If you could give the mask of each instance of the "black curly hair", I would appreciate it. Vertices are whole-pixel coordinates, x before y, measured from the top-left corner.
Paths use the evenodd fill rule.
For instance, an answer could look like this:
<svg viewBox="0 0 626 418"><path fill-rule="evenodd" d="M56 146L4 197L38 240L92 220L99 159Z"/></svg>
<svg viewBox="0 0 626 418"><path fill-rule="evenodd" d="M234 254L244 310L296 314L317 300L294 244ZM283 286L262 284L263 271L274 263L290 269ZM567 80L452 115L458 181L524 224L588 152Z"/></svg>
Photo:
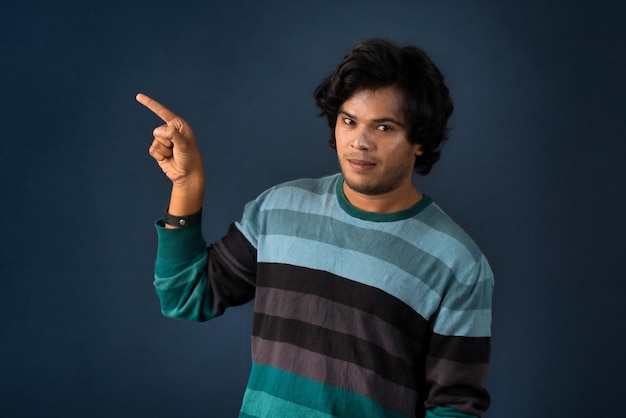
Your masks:
<svg viewBox="0 0 626 418"><path fill-rule="evenodd" d="M333 73L323 80L321 84L315 89L314 98L320 110L319 116L326 116L330 130L329 145L336 149L335 127L339 109L343 103L360 90L375 90L391 86L399 88L403 95L403 103L405 118L409 123L408 134L409 142L421 145L423 153L416 157L414 170L421 175L427 175L441 156L441 149L448 137L447 122L453 110L453 103L441 72L424 51L414 46L401 47L387 40L375 38L362 41L346 56Z"/></svg>

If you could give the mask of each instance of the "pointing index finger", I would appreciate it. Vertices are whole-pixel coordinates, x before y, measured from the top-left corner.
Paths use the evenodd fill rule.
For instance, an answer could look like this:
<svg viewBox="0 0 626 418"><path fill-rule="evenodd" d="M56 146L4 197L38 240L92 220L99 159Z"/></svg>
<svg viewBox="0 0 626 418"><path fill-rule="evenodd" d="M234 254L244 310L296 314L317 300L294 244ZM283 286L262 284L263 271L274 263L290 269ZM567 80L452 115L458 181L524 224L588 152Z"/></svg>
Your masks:
<svg viewBox="0 0 626 418"><path fill-rule="evenodd" d="M178 116L155 100L146 95L140 93L136 95L136 100L140 103L146 107L165 122L169 124L173 120Z"/></svg>

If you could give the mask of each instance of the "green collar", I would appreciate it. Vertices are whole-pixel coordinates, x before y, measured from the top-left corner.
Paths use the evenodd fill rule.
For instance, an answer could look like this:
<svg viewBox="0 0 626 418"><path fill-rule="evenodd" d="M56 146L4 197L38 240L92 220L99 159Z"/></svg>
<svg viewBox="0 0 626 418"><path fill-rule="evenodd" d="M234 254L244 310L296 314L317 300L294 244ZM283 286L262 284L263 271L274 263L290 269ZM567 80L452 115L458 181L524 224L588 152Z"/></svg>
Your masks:
<svg viewBox="0 0 626 418"><path fill-rule="evenodd" d="M351 204L346 197L343 191L343 183L344 179L343 175L338 175L336 182L336 193L339 205L349 215L363 220L375 222L391 222L398 221L410 218L416 215L422 211L433 202L429 196L425 195L414 205L406 209L397 212L385 213L370 212L359 209Z"/></svg>

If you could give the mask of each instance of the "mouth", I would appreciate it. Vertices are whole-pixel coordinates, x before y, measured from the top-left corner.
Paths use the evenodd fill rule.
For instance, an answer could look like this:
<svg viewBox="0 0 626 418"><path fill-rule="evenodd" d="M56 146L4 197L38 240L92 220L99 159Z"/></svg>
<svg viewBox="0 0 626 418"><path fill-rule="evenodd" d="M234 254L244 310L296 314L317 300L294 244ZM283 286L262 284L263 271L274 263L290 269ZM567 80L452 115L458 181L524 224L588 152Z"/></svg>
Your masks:
<svg viewBox="0 0 626 418"><path fill-rule="evenodd" d="M366 171L372 169L377 164L371 161L359 159L348 158L347 160L351 168L352 168L357 171Z"/></svg>

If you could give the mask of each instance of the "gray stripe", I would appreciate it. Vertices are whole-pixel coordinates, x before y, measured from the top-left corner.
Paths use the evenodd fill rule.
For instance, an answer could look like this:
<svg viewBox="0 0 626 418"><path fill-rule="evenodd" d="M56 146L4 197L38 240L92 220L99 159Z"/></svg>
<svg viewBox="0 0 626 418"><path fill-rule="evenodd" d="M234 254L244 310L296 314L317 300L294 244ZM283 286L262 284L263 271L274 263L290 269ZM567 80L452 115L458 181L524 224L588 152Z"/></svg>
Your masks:
<svg viewBox="0 0 626 418"><path fill-rule="evenodd" d="M454 405L454 409L473 417L481 417L489 407L490 403L490 398L487 392L483 389L472 390L472 388L462 387L462 389L467 389L464 394L458 393L459 389L458 385L451 393L449 386L444 387L434 383L430 388L429 396L424 403L426 409L442 405Z"/></svg>
<svg viewBox="0 0 626 418"><path fill-rule="evenodd" d="M340 208L333 187L338 178L334 176L318 181L305 181L283 185L266 192L246 210L243 224L237 225L259 250L258 262L290 264L328 272L361 283L378 288L403 301L427 320L435 314L439 315L433 325L435 332L448 335L490 336L490 310L493 276L487 261L467 235L435 205L431 205L419 215L404 222L373 222L353 218ZM483 297L467 297L478 294ZM467 325L459 327L460 321Z"/></svg>
<svg viewBox="0 0 626 418"><path fill-rule="evenodd" d="M378 375L371 370L360 367L352 363L335 359L294 346L290 344L265 340L258 337L252 337L252 343L253 361L260 364L276 367L309 379L351 391L374 400L384 407L412 417L415 413L418 394L414 391L394 383Z"/></svg>
<svg viewBox="0 0 626 418"><path fill-rule="evenodd" d="M315 241L307 241L296 237L265 237L267 243L271 240L271 247L275 255L268 258L259 252L259 261L297 265L315 270L325 271L360 283L380 289L404 302L424 318L428 320L440 310L438 317L433 326L435 332L445 335L490 336L490 321L473 322L476 316L477 309L490 302L490 297L479 298L474 296L471 303L459 299L458 296L464 296L466 292L456 289L448 293L442 304L440 296L418 279L392 265L362 253L356 253ZM472 292L487 295L491 295L491 283L484 281L477 284ZM449 334L450 329L455 330L460 324L463 330L468 327L472 334ZM462 303L466 305L466 309L457 311L452 309L441 310L442 305L455 307ZM442 282L450 282L433 272L432 276L439 277ZM490 310L485 308L484 314L489 314ZM446 322L453 319L453 323Z"/></svg>
<svg viewBox="0 0 626 418"><path fill-rule="evenodd" d="M376 316L315 295L310 295L292 291L258 287L256 293L263 292L265 297L258 297L255 306L255 311L278 317L298 320L328 329L357 337L375 344L391 354L402 359L410 365L414 365L414 355L419 349L418 344L395 327ZM388 306L384 309L394 309ZM269 291L272 295L268 296Z"/></svg>

